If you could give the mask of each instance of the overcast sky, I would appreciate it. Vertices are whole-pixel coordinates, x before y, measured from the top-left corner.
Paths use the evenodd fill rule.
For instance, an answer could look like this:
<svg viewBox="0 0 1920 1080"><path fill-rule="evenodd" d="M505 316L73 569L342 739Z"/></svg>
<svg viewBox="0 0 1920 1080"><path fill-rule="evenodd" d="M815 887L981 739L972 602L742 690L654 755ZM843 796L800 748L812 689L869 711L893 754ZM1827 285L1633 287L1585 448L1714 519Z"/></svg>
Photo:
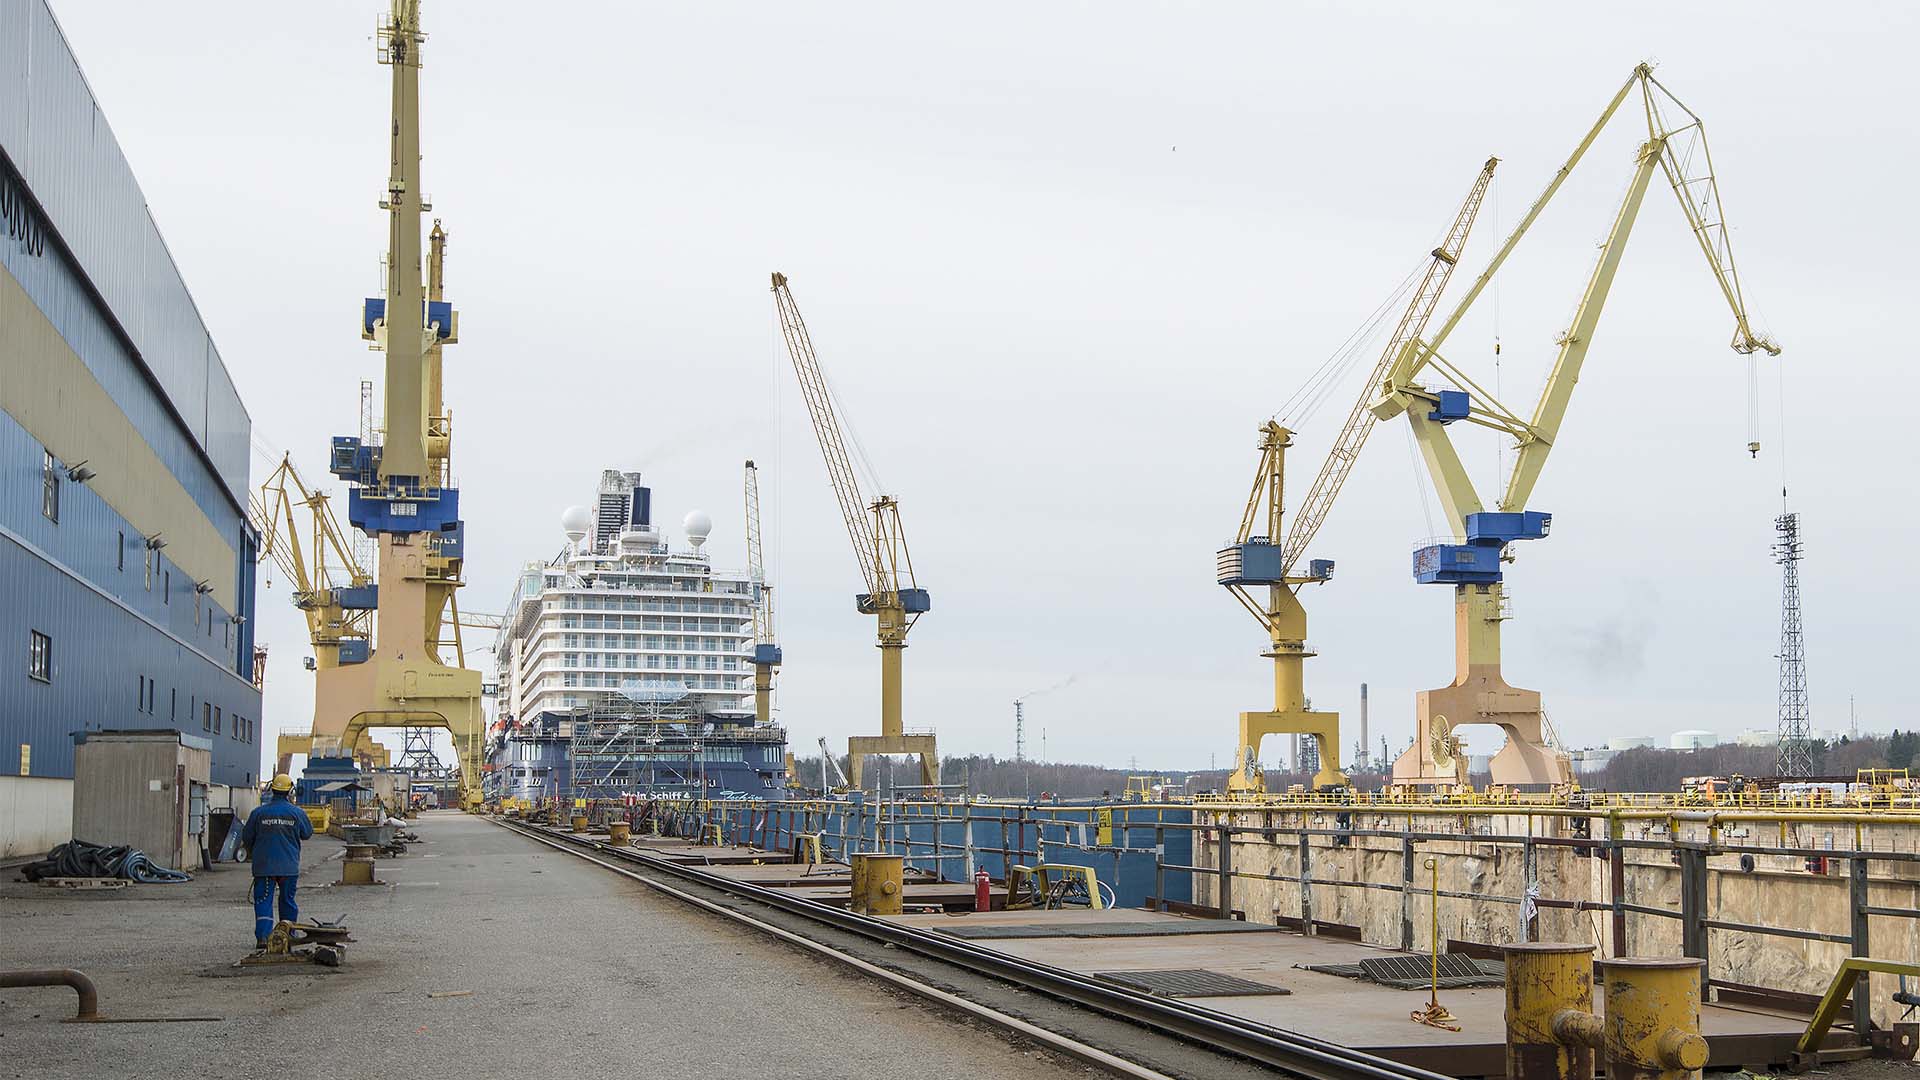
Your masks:
<svg viewBox="0 0 1920 1080"><path fill-rule="evenodd" d="M1640 59L1706 121L1753 315L1787 350L1761 367L1763 454L1748 458L1746 364L1726 347L1732 321L1668 191L1656 177L1534 507L1555 513L1553 537L1519 548L1505 645L1508 681L1539 690L1567 742L1775 724L1780 573L1768 555L1783 477L1803 518L1806 625L1816 727L1912 725L1916 508L1912 406L1899 394L1914 291L1914 8L1906 5L1560 5L1140 4L575 4L550 17L537 4L428 2L423 184L452 235L447 281L463 325L446 374L468 537L466 608L498 612L520 564L558 550L562 509L589 500L602 467L643 470L669 532L695 506L712 513L717 561L743 565L740 461L760 460L785 657L777 701L797 751L878 725L873 623L852 610L858 576L773 320L767 272L785 271L850 421L902 512L932 610L905 656L907 723L937 727L944 752L1013 752L1012 699L1075 677L1028 708L1052 758L1180 769L1231 759L1236 712L1271 707L1264 632L1212 581L1214 550L1232 537L1255 465L1256 431L1425 257L1488 154L1504 159L1452 294L1456 296ZM56 2L55 7L253 417L255 438L323 480L328 436L357 431L357 387L380 363L356 336L360 298L378 290L389 82L371 43L377 4ZM1378 428L1312 553L1339 561L1334 582L1309 591L1309 692L1357 737L1358 684L1372 684L1373 730L1399 748L1411 734L1415 691L1452 679L1451 592L1412 582L1409 550L1445 527L1398 420ZM1530 409L1645 135L1630 112L1614 124L1547 215L1447 350L1478 379L1498 378L1509 405ZM311 723L304 627L277 572L260 597L269 729ZM1361 380L1354 372L1301 430L1292 489L1302 493ZM1495 489L1496 445L1462 439L1484 494Z"/></svg>

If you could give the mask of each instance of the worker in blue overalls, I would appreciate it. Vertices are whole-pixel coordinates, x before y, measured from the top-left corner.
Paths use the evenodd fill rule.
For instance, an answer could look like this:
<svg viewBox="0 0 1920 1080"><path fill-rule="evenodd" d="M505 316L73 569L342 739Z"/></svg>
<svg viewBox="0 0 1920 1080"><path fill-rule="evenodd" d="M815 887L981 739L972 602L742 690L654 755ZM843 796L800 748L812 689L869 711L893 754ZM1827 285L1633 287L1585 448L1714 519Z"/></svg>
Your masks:
<svg viewBox="0 0 1920 1080"><path fill-rule="evenodd" d="M277 890L279 920L297 922L296 893L302 841L315 835L312 824L303 810L291 801L293 782L289 775L282 773L273 776L266 801L251 812L243 828L242 842L249 852L252 864L256 946L265 950L274 924L274 898Z"/></svg>

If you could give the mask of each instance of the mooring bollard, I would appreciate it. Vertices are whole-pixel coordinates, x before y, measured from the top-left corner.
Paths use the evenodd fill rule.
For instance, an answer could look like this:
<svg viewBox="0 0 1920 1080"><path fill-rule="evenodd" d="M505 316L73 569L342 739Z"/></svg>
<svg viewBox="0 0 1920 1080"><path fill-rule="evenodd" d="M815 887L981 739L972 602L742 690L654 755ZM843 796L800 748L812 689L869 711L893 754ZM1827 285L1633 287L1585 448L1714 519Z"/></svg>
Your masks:
<svg viewBox="0 0 1920 1080"><path fill-rule="evenodd" d="M1593 945L1572 943L1517 943L1504 946L1506 969L1506 1075L1509 1080L1591 1080L1594 1074L1594 1046L1582 1038L1565 1039L1556 1034L1555 1021L1564 1014L1593 1020Z"/></svg>
<svg viewBox="0 0 1920 1080"><path fill-rule="evenodd" d="M898 915L903 910L903 856L877 852L853 853L851 892L852 908L856 913L875 915Z"/></svg>
<svg viewBox="0 0 1920 1080"><path fill-rule="evenodd" d="M1709 1046L1700 1033L1700 989L1703 960L1691 958L1660 959L1618 958L1600 961L1604 986L1604 1045L1609 1080L1681 1080L1698 1077L1709 1056Z"/></svg>
<svg viewBox="0 0 1920 1080"><path fill-rule="evenodd" d="M629 822L616 820L608 823L609 843L614 846L626 846L630 843L631 831L631 826Z"/></svg>

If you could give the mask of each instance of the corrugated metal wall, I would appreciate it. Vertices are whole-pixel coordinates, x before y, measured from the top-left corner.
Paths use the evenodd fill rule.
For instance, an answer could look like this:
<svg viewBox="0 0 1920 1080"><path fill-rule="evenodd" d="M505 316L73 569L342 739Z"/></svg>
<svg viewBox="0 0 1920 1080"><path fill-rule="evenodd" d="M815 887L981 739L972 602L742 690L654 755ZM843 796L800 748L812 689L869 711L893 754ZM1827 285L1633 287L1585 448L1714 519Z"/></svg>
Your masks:
<svg viewBox="0 0 1920 1080"><path fill-rule="evenodd" d="M73 776L73 736L77 731L122 728L172 728L214 738L214 782L245 787L259 782L261 753L260 695L250 682L197 652L182 639L134 616L78 579L58 571L9 536L0 533L0 641L0 765L15 773L20 743L30 745L32 776ZM27 646L30 630L47 635L53 642L53 673L48 683L28 677ZM139 706L140 678L154 679L151 713ZM220 732L206 731L206 705L220 709ZM235 719L254 721L252 743L236 733Z"/></svg>
<svg viewBox="0 0 1920 1080"><path fill-rule="evenodd" d="M45 0L0 0L0 144L41 205L178 413L194 443L204 451L230 498L244 506L248 484L250 420L194 303L151 216L142 192Z"/></svg>
<svg viewBox="0 0 1920 1080"><path fill-rule="evenodd" d="M261 769L260 693L250 683L254 546L243 514L248 482L250 420L145 204L145 200L44 0L0 0L0 162L45 212L52 242L25 244L0 230L0 271L16 280L222 537L242 555L234 601L242 622L193 589L193 578L157 551L150 586L143 535L84 483L62 482L58 523L41 514L42 444L11 416L0 410L0 772L17 772L20 745L30 747L32 776L72 777L75 732L108 728L175 728L213 740L213 781L242 788L256 784ZM48 682L29 677L28 644L33 631L53 639L53 674ZM5 376L33 373L36 356L3 357Z"/></svg>

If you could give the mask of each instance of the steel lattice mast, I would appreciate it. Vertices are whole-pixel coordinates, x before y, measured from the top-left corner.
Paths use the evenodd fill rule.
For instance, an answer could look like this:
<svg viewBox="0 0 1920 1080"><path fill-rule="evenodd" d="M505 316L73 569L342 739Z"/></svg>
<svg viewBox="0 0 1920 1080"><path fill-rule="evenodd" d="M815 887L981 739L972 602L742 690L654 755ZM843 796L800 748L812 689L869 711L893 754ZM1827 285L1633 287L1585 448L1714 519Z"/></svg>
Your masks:
<svg viewBox="0 0 1920 1080"><path fill-rule="evenodd" d="M1810 776L1813 770L1809 732L1810 722L1798 567L1803 554L1796 513L1784 513L1775 519L1776 540L1774 546L1775 559L1782 567L1782 601L1778 708L1778 746L1777 769L1781 776Z"/></svg>

